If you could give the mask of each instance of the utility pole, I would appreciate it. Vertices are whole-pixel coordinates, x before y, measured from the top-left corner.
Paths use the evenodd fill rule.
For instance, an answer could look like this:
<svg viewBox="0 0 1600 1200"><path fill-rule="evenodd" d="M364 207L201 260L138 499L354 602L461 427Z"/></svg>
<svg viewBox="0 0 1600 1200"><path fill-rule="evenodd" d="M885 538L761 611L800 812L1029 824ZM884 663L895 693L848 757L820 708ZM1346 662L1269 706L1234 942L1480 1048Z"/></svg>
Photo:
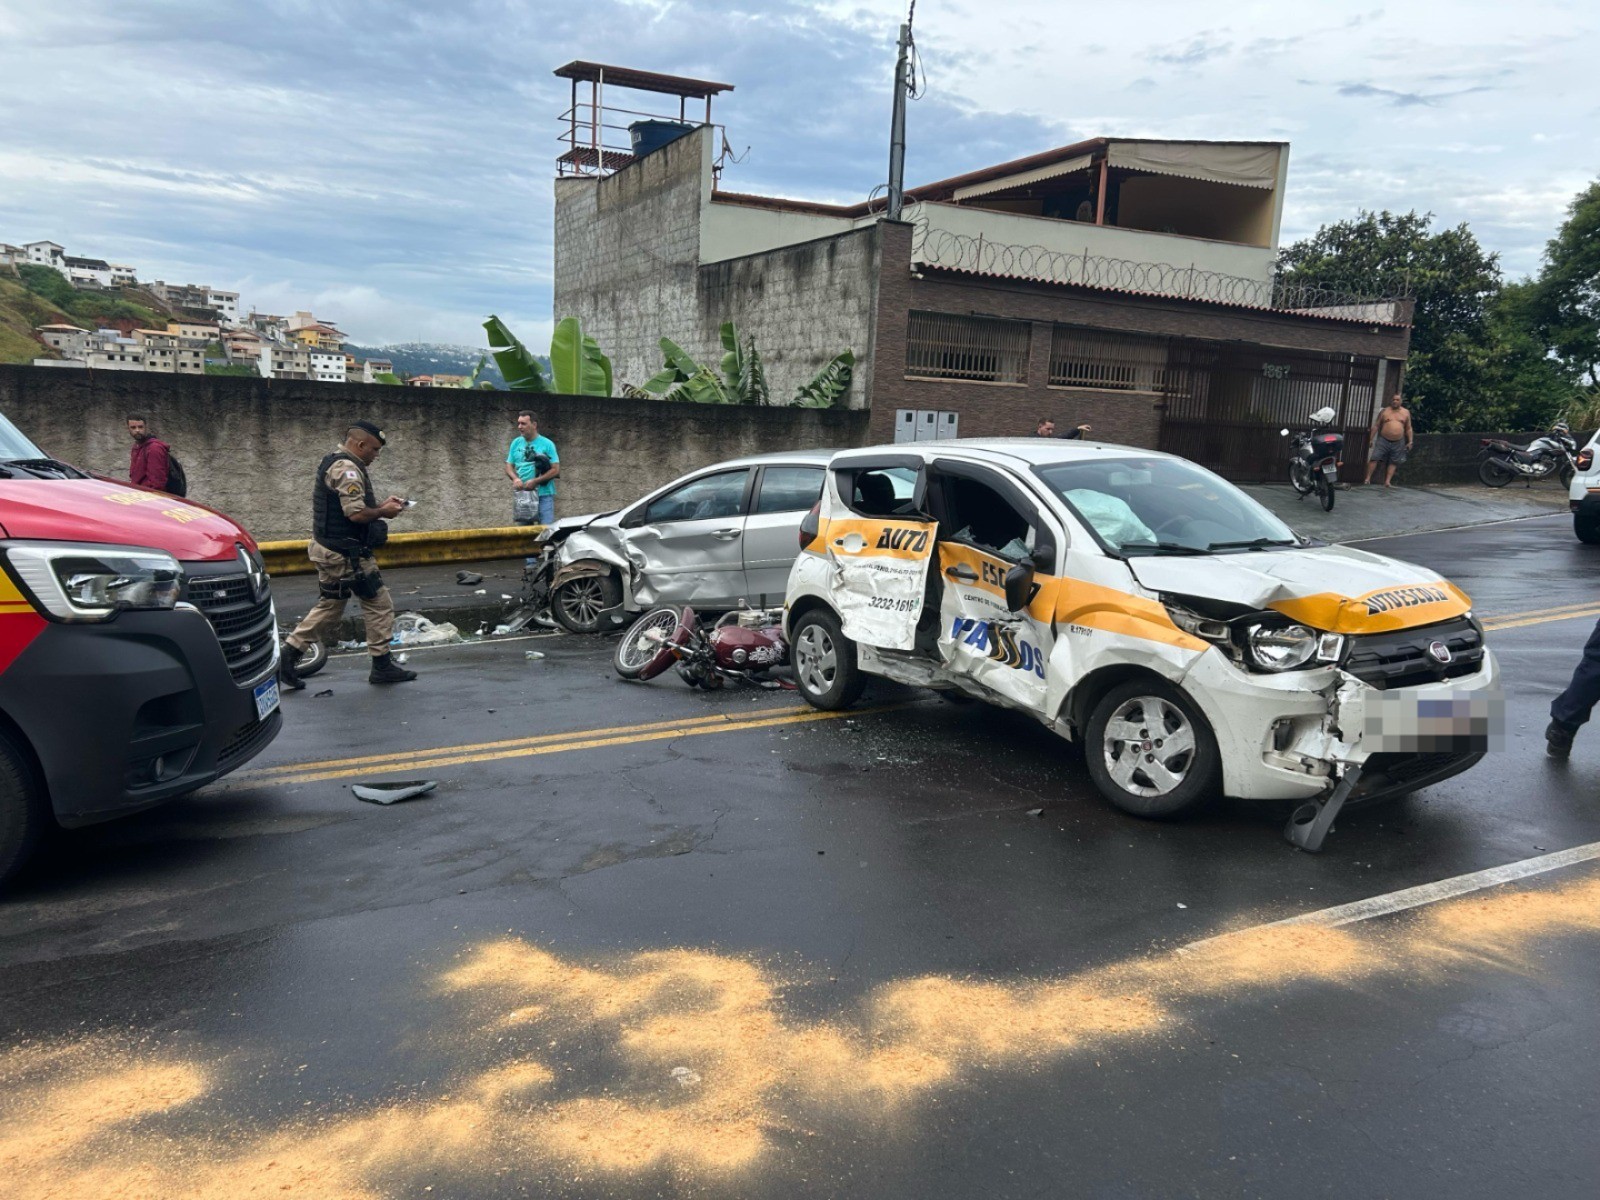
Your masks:
<svg viewBox="0 0 1600 1200"><path fill-rule="evenodd" d="M911 26L909 22L900 26L895 76L887 200L887 218L896 222L901 220L903 207L906 110L908 94L909 49L911 41Z"/></svg>

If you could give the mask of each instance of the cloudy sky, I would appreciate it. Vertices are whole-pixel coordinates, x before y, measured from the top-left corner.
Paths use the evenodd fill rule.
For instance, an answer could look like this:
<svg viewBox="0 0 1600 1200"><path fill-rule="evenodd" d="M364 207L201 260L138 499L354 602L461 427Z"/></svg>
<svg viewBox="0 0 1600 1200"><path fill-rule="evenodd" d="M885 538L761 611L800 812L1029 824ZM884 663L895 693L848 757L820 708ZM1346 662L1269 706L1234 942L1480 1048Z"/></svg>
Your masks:
<svg viewBox="0 0 1600 1200"><path fill-rule="evenodd" d="M733 82L717 113L742 161L723 177L729 189L855 202L884 180L893 46L902 0L585 0L580 4L511 0L146 0L113 7L77 1L0 0L0 242L51 238L75 252L134 264L144 275L231 288L265 312L312 307L363 343L419 340L479 343L481 316L496 311L537 343L550 329L551 187L566 85L551 69L576 57ZM1466 220L1511 275L1531 271L1573 193L1600 173L1600 6L1588 0L1402 0L1384 3L1128 0L1102 5L1042 0L919 0L915 21L927 92L909 112L908 180L914 184L1094 135L1290 140L1292 147L1284 236L1291 239L1364 207L1431 210L1449 225Z"/></svg>

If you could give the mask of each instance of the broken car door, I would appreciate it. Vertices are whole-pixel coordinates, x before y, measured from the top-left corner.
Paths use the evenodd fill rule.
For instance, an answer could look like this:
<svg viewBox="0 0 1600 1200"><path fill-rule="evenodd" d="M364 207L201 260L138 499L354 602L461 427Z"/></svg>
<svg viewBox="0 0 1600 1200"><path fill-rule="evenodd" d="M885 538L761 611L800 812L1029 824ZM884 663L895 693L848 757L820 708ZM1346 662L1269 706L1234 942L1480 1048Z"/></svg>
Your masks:
<svg viewBox="0 0 1600 1200"><path fill-rule="evenodd" d="M832 472L833 495L827 499L829 517L819 528L820 549L831 567L830 599L840 616L843 634L856 642L881 649L908 650L914 647L917 624L923 609L929 563L933 550L934 522L923 512L926 466L919 456L889 454L880 459L857 460Z"/></svg>
<svg viewBox="0 0 1600 1200"><path fill-rule="evenodd" d="M687 604L710 609L734 607L746 592L742 547L750 470L740 469L702 475L648 501L639 511L624 520L629 554L639 574L634 594L643 604Z"/></svg>
<svg viewBox="0 0 1600 1200"><path fill-rule="evenodd" d="M1049 662L1055 639L1053 616L1057 548L1064 540L1036 501L1001 473L962 462L935 460L929 500L939 518L935 588L940 608L939 655L948 669L1014 705L1036 713L1044 709Z"/></svg>

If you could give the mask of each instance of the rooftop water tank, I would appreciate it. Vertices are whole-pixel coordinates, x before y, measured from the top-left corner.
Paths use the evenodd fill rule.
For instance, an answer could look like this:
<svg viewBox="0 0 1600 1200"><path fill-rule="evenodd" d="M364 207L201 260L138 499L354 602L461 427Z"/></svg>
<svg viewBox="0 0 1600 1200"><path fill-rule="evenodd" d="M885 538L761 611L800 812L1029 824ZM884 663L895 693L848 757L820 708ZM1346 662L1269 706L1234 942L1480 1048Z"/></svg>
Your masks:
<svg viewBox="0 0 1600 1200"><path fill-rule="evenodd" d="M634 122L629 127L633 154L636 159L641 158L688 134L696 127L692 124L678 121L648 119Z"/></svg>

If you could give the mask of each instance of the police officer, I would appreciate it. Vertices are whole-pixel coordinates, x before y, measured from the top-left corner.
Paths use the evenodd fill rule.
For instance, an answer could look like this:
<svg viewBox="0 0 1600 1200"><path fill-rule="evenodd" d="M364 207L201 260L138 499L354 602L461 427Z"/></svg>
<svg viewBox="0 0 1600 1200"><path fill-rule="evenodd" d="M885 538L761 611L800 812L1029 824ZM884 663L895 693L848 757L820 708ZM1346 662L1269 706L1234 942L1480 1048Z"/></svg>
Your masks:
<svg viewBox="0 0 1600 1200"><path fill-rule="evenodd" d="M389 648L395 617L392 598L379 573L372 553L387 538L387 520L402 513L405 500L392 495L379 504L367 471L386 443L380 427L365 420L352 423L343 444L325 457L318 466L313 489L314 534L307 553L317 569L319 600L285 641L280 661L280 682L291 691L305 687L295 667L309 644L333 633L342 617L351 594L360 601L371 659L370 684L387 684L414 680L417 674L394 663Z"/></svg>

